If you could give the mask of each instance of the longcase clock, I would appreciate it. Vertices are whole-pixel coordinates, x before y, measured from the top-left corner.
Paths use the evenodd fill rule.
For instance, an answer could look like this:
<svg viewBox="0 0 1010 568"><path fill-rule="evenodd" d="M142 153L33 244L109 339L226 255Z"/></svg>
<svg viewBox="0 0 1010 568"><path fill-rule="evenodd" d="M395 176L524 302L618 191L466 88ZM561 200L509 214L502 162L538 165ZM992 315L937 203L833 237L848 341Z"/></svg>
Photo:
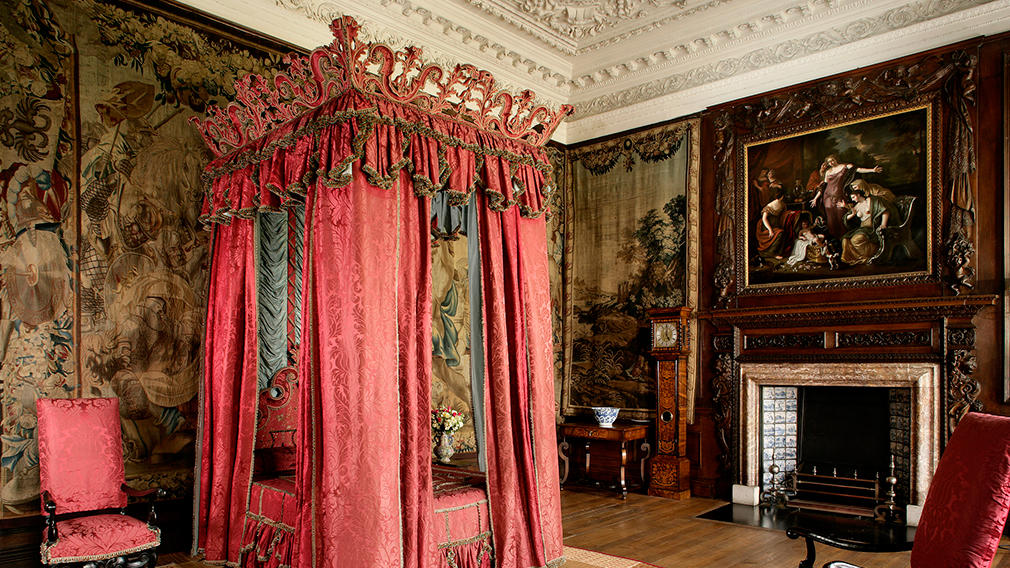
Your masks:
<svg viewBox="0 0 1010 568"><path fill-rule="evenodd" d="M651 328L651 356L656 360L657 394L656 435L656 453L650 460L648 494L656 496L683 499L690 497L690 465L686 453L687 371L687 359L689 351L688 322L690 307L675 308L657 308L647 311Z"/></svg>

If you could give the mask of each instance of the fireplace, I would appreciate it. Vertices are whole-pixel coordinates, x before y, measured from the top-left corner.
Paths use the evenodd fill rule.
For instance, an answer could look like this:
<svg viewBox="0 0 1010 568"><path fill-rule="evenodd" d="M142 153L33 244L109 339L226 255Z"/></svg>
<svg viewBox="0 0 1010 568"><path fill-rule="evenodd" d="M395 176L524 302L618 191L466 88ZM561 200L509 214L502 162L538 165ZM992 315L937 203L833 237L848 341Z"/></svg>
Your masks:
<svg viewBox="0 0 1010 568"><path fill-rule="evenodd" d="M921 505L925 498L933 471L939 456L940 432L940 368L932 363L829 362L825 363L740 363L741 454L739 477L744 483L734 488L734 502L752 501L769 477L767 468L773 460L784 471L792 469L805 458L807 465L837 468L839 477L873 477L881 468L880 462L895 456L902 494L906 495L908 504ZM835 466L820 451L819 442L831 443L830 437L839 429L860 440L867 451L844 457ZM819 424L816 416L802 417L804 405L812 414L829 414ZM814 436L813 445L804 450L802 436ZM873 412L873 417L846 416L860 411ZM843 447L848 443L842 436L842 453L852 449ZM832 400L839 404L832 412ZM824 474L836 473L820 470Z"/></svg>

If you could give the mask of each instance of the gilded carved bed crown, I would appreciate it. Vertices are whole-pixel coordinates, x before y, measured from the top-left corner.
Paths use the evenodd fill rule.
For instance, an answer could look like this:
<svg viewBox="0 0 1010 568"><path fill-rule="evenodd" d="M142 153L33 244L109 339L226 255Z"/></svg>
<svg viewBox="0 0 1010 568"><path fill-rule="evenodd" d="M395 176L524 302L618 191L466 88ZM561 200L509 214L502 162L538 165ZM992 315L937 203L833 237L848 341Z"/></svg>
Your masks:
<svg viewBox="0 0 1010 568"><path fill-rule="evenodd" d="M487 132L541 146L547 142L563 118L572 112L573 106L563 105L556 111L537 103L533 92L525 89L517 95L500 88L491 73L468 64L458 64L449 72L437 64L424 61L419 46L396 50L384 44L361 41L358 37L360 27L354 18L345 15L332 21L330 27L335 39L330 45L318 47L306 56L294 54L284 57L287 70L276 75L272 83L260 75L246 75L235 82L236 100L223 107L210 106L207 119L190 118L216 156L223 156L261 137L273 128L319 106L350 89L412 106L426 112L449 116Z"/></svg>

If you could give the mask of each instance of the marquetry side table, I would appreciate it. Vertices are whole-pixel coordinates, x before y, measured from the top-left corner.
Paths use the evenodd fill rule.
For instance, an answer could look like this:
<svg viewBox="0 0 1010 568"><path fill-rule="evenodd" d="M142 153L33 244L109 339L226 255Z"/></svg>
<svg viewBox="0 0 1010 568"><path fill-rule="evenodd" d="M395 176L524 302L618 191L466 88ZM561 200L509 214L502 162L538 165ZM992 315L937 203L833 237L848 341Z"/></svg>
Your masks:
<svg viewBox="0 0 1010 568"><path fill-rule="evenodd" d="M618 465L617 486L622 499L626 499L627 493L626 469L628 458L628 444L641 440L641 449L643 453L640 460L640 472L641 478L645 484L646 461L649 456L651 448L647 440L648 432L648 425L614 425L608 428L595 425L574 423L564 423L559 426L559 436L561 440L558 448L559 456L563 463L563 473L560 481L562 485L569 479L569 458L566 453L570 448L567 438L581 439L583 441L584 459L583 477L588 480L590 471L592 442L606 442L620 444L620 457Z"/></svg>

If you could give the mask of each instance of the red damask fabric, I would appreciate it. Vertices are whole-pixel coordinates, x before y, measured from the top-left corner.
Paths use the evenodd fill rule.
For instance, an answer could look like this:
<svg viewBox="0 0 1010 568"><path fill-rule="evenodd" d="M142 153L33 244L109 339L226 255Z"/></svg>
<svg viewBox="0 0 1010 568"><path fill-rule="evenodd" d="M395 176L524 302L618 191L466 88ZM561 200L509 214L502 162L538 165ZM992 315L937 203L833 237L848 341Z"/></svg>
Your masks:
<svg viewBox="0 0 1010 568"><path fill-rule="evenodd" d="M37 399L39 453L41 490L49 492L57 507L57 514L111 508L125 507L127 499L121 488L125 475L118 398L86 398L82 399Z"/></svg>
<svg viewBox="0 0 1010 568"><path fill-rule="evenodd" d="M42 549L42 561L47 564L66 563L91 561L117 557L156 547L160 544L160 531L147 525L144 521L126 515L112 514L104 514L74 518L57 522L58 540L52 546L46 545L48 535L44 533Z"/></svg>
<svg viewBox="0 0 1010 568"><path fill-rule="evenodd" d="M478 206L481 247L483 306L485 328L488 491L490 498L496 564L502 567L541 567L558 561L563 555L555 427L553 417L553 372L551 364L551 332L549 291L547 285L546 229L544 219L523 219L515 209L498 212ZM509 173L501 169L497 174L505 179Z"/></svg>
<svg viewBox="0 0 1010 568"><path fill-rule="evenodd" d="M295 444L295 436L298 418L297 370L291 367L283 367L271 380L270 387L259 393L257 425L255 450L274 448L293 448Z"/></svg>
<svg viewBox="0 0 1010 568"><path fill-rule="evenodd" d="M196 513L199 524L198 543L209 561L238 561L250 488L257 401L255 268L253 254L253 223L238 219L234 224L216 226L208 308L205 350L204 401L202 420L202 452L200 460L199 508Z"/></svg>
<svg viewBox="0 0 1010 568"><path fill-rule="evenodd" d="M941 457L926 498L911 555L911 565L915 568L982 568L990 566L999 542L1010 507L1010 418L969 412L957 426Z"/></svg>
<svg viewBox="0 0 1010 568"><path fill-rule="evenodd" d="M303 296L305 302L300 367L300 411L296 496L303 505L296 533L299 566L431 566L435 557L434 540L427 522L432 506L428 417L431 364L430 313L430 242L427 232L428 204L414 198L409 177L402 171L397 186L388 191L369 184L355 166L354 179L347 188L310 193L306 208L306 265Z"/></svg>

